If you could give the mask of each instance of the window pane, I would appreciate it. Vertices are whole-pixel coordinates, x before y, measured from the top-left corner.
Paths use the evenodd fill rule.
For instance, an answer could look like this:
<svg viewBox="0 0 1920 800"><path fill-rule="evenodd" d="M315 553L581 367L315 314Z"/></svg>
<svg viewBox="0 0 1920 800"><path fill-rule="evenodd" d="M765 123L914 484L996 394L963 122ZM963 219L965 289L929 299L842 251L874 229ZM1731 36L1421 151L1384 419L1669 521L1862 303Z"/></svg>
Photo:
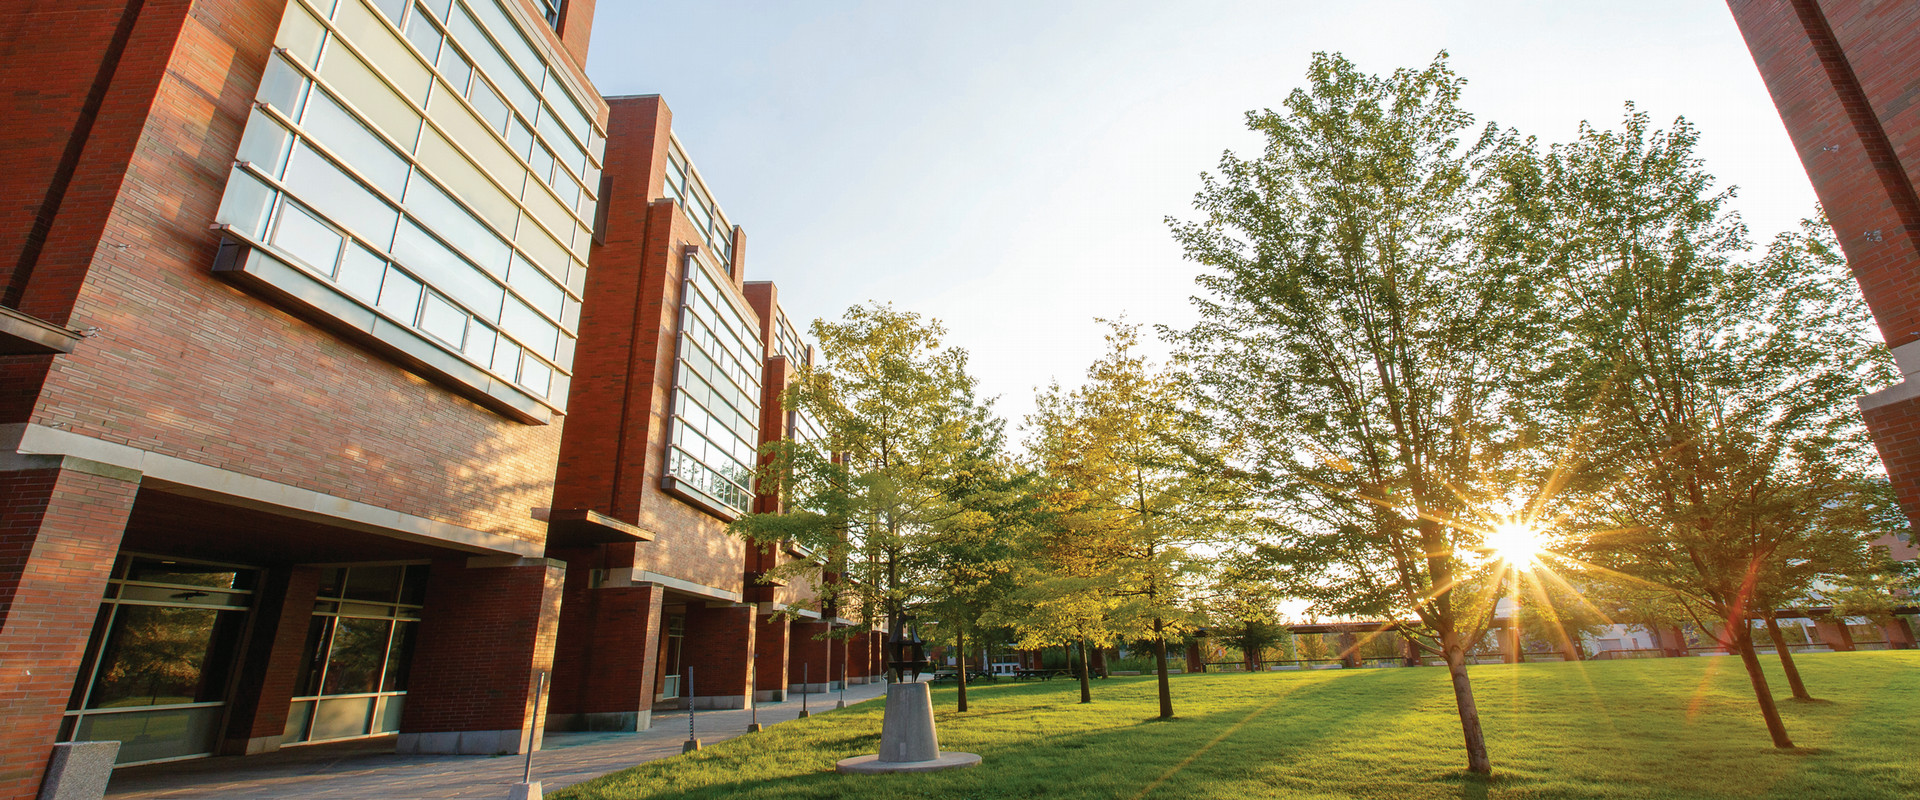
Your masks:
<svg viewBox="0 0 1920 800"><path fill-rule="evenodd" d="M407 675L410 665L417 623L399 622L394 630L393 641L388 658L385 677L381 691L406 691L408 687Z"/></svg>
<svg viewBox="0 0 1920 800"><path fill-rule="evenodd" d="M506 338L500 337L494 352L490 369L496 373L509 379L516 379L521 353L521 349Z"/></svg>
<svg viewBox="0 0 1920 800"><path fill-rule="evenodd" d="M339 234L296 204L284 204L271 242L289 255L313 268L323 275L332 277L343 239Z"/></svg>
<svg viewBox="0 0 1920 800"><path fill-rule="evenodd" d="M290 132L257 109L250 114L237 155L237 160L248 162L261 172L270 176L279 177L292 141Z"/></svg>
<svg viewBox="0 0 1920 800"><path fill-rule="evenodd" d="M377 300L383 276L386 269L386 261L360 245L349 243L341 260L335 280L340 287L352 294L368 302Z"/></svg>
<svg viewBox="0 0 1920 800"><path fill-rule="evenodd" d="M417 7L415 13L410 20L406 30L406 36L430 64L435 62L438 58L443 37L432 23L425 21L428 14L424 9Z"/></svg>
<svg viewBox="0 0 1920 800"><path fill-rule="evenodd" d="M422 330L455 348L461 347L469 318L467 314L433 293L428 293L425 299L420 326Z"/></svg>
<svg viewBox="0 0 1920 800"><path fill-rule="evenodd" d="M256 98L278 109L290 118L298 119L302 99L309 81L280 57L270 58Z"/></svg>
<svg viewBox="0 0 1920 800"><path fill-rule="evenodd" d="M284 181L295 197L310 205L327 217L345 226L377 246L387 246L391 241L398 214L394 209L311 148L300 144L290 159Z"/></svg>
<svg viewBox="0 0 1920 800"><path fill-rule="evenodd" d="M518 382L524 387L544 397L550 392L552 372L551 368L529 355L522 367L521 377Z"/></svg>
<svg viewBox="0 0 1920 800"><path fill-rule="evenodd" d="M514 202L485 177L483 173L435 132L428 130L422 136L418 154L421 162L436 180L454 195L464 200L497 230L512 231L518 212Z"/></svg>
<svg viewBox="0 0 1920 800"><path fill-rule="evenodd" d="M463 350L468 355L484 366L490 366L493 352L496 344L497 334L492 328L481 324L473 324L470 328Z"/></svg>
<svg viewBox="0 0 1920 800"><path fill-rule="evenodd" d="M412 220L406 220L400 227L393 249L393 255L418 277L449 295L490 321L496 319L504 292L499 286L413 224Z"/></svg>
<svg viewBox="0 0 1920 800"><path fill-rule="evenodd" d="M461 45L478 69L494 82L509 104L523 114L531 116L538 103L534 94L494 46L481 32L479 27L463 9L456 6L448 21L448 31Z"/></svg>
<svg viewBox="0 0 1920 800"><path fill-rule="evenodd" d="M449 43L443 45L439 61L439 66L455 93L464 96L471 81L472 68L468 61Z"/></svg>
<svg viewBox="0 0 1920 800"><path fill-rule="evenodd" d="M387 84L355 56L343 48L330 50L318 73L339 92L344 100L364 114L373 125L387 134L404 148L415 143L420 127L420 117L410 104L388 88Z"/></svg>
<svg viewBox="0 0 1920 800"><path fill-rule="evenodd" d="M246 613L208 609L125 605L119 608L99 658L99 669L89 701L91 709L217 701L223 698L226 678Z"/></svg>
<svg viewBox="0 0 1920 800"><path fill-rule="evenodd" d="M556 318L561 316L564 291L547 276L522 258L516 256L508 278L509 284L535 307L541 309Z"/></svg>
<svg viewBox="0 0 1920 800"><path fill-rule="evenodd" d="M502 327L522 344L549 358L554 358L559 333L556 328L518 300L510 298L505 302L502 317Z"/></svg>
<svg viewBox="0 0 1920 800"><path fill-rule="evenodd" d="M371 0L374 6L397 27L402 21L402 15L405 9L405 0Z"/></svg>
<svg viewBox="0 0 1920 800"><path fill-rule="evenodd" d="M386 661L388 640L392 623L386 620L339 618L336 623L323 690L323 694L345 694L377 691L380 681L380 672Z"/></svg>
<svg viewBox="0 0 1920 800"><path fill-rule="evenodd" d="M275 190L243 171L236 169L231 172L228 185L215 218L216 222L232 225L234 229L258 239L267 220L268 210L276 195Z"/></svg>
<svg viewBox="0 0 1920 800"><path fill-rule="evenodd" d="M511 252L509 246L495 233L454 201L422 174L415 172L403 203L429 229L435 232L489 272L496 275L504 274Z"/></svg>
<svg viewBox="0 0 1920 800"><path fill-rule="evenodd" d="M296 3L290 3L275 38L275 44L286 49L310 67L317 62L325 30L318 20L302 6Z"/></svg>
<svg viewBox="0 0 1920 800"><path fill-rule="evenodd" d="M320 142L340 156L376 186L397 198L404 190L409 168L405 160L386 143L351 115L324 91L313 91L301 124Z"/></svg>
<svg viewBox="0 0 1920 800"><path fill-rule="evenodd" d="M470 100L482 119L495 131L503 131L511 112L504 101L484 82L475 80L468 95Z"/></svg>
<svg viewBox="0 0 1920 800"><path fill-rule="evenodd" d="M348 568L343 597L347 599L380 602L396 602L402 571L401 566L355 566Z"/></svg>
<svg viewBox="0 0 1920 800"><path fill-rule="evenodd" d="M537 84L544 79L544 64L496 0L469 0L468 4L498 42L506 54L526 77ZM530 113L532 108L523 106L522 110Z"/></svg>
<svg viewBox="0 0 1920 800"><path fill-rule="evenodd" d="M416 319L421 289L419 282L397 270L389 267L382 285L378 306L406 324L412 325Z"/></svg>
<svg viewBox="0 0 1920 800"><path fill-rule="evenodd" d="M417 103L424 103L431 76L427 69L378 17L359 0L340 0L335 12L335 23L350 42L376 66L408 97ZM375 4L390 3L395 9L393 16L397 17L402 4L393 0L374 0Z"/></svg>

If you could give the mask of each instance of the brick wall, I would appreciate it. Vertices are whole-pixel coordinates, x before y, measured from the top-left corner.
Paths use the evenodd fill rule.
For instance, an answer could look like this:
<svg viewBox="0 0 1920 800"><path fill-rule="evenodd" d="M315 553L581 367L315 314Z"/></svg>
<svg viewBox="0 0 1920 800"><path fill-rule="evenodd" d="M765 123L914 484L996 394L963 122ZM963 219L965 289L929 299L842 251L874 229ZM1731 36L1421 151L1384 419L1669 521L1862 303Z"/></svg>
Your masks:
<svg viewBox="0 0 1920 800"><path fill-rule="evenodd" d="M777 692L776 698L784 698L784 693L791 681L789 677L789 665L791 622L788 617L772 614L758 615L755 645L755 689L759 692Z"/></svg>
<svg viewBox="0 0 1920 800"><path fill-rule="evenodd" d="M1920 202L1913 185L1920 176L1920 109L1911 99L1920 93L1920 4L1863 0L1729 0L1730 7L1838 238L1887 344L1896 347L1920 340ZM1867 409L1865 416L1908 517L1920 526L1920 430L1915 429L1913 399Z"/></svg>
<svg viewBox="0 0 1920 800"><path fill-rule="evenodd" d="M35 797L92 626L137 489L136 482L64 468L0 473L0 721L0 798Z"/></svg>
<svg viewBox="0 0 1920 800"><path fill-rule="evenodd" d="M426 598L409 676L410 692L401 723L402 734L520 730L530 723L536 672L552 669L565 570L555 562L536 560L495 559L447 559L434 562L429 573Z"/></svg>
<svg viewBox="0 0 1920 800"><path fill-rule="evenodd" d="M751 696L756 629L753 606L712 603L689 603L682 659L683 666L693 668L695 677L692 697L716 699L709 707L745 707L745 699Z"/></svg>
<svg viewBox="0 0 1920 800"><path fill-rule="evenodd" d="M213 278L210 271L218 239L209 229L285 0L205 0L145 3L60 209L22 296L21 310L75 327L99 329L69 356L0 359L1 422L32 422L287 484L529 541L545 536L528 509L548 505L561 426L526 426L507 420ZM61 13L70 4L30 3L22 15L9 3L7 23L24 32L49 28L54 42L94 69L95 26L75 24L74 39L65 39L66 20L103 21L112 13Z"/></svg>
<svg viewBox="0 0 1920 800"><path fill-rule="evenodd" d="M821 636L827 632L827 622L801 620L791 623L788 671L789 679L794 684L805 682L816 684L826 683L829 679L824 674L830 667L828 642Z"/></svg>

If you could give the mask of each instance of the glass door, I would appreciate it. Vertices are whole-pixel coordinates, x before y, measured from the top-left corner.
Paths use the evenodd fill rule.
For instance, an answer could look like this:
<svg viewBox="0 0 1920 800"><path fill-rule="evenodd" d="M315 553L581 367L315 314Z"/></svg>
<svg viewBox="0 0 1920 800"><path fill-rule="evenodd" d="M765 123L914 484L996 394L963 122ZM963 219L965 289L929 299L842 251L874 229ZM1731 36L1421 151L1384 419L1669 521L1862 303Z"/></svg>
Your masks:
<svg viewBox="0 0 1920 800"><path fill-rule="evenodd" d="M114 566L63 721L59 741L120 741L118 764L125 765L210 755L215 746L258 574L251 568L162 557L123 554Z"/></svg>
<svg viewBox="0 0 1920 800"><path fill-rule="evenodd" d="M667 617L665 641L660 654L659 661L661 673L661 690L655 701L679 698L681 694L682 666L682 648L685 632L685 617L681 615Z"/></svg>

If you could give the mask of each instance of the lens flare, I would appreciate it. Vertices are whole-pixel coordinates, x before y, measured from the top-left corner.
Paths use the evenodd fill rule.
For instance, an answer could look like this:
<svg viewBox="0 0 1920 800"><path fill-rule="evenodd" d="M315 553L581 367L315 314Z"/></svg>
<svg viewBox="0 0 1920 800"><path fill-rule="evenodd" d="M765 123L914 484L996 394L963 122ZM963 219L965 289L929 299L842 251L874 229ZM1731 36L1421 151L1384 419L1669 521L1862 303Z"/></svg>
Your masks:
<svg viewBox="0 0 1920 800"><path fill-rule="evenodd" d="M1516 522L1506 522L1495 525L1486 535L1485 544L1492 555L1516 567L1529 568L1537 565L1543 548L1540 530L1528 524Z"/></svg>

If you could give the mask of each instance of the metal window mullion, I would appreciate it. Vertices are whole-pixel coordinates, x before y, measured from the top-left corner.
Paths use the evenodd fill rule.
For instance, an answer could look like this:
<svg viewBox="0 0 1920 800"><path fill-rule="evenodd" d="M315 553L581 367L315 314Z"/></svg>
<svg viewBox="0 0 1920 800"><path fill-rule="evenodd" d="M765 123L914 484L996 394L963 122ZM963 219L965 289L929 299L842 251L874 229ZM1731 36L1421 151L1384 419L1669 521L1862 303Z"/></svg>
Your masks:
<svg viewBox="0 0 1920 800"><path fill-rule="evenodd" d="M507 53L506 49L500 46L499 38L483 24L480 24L480 17L469 8L467 12L476 24L483 36L487 37L495 48L507 63L508 67L523 78L529 78L520 72L520 67ZM546 72L559 73L552 66L552 59L541 57L542 65L544 69L539 86L534 87L535 102L541 111L551 104L543 94L546 78ZM590 163L594 163L592 151L588 144L580 141L566 125L562 124L560 128L571 142L572 140ZM591 129L597 127L594 120L590 116L588 120ZM545 138L538 130L532 130L536 137ZM584 185L584 176L575 176ZM464 0L460 0L461 4L472 6ZM539 52L536 47L536 56L545 56ZM442 26L442 33L446 35L446 29ZM507 6L512 4L503 4L503 11ZM532 85L532 80L528 79L527 84ZM564 91L571 87L562 87ZM594 166L604 166L599 163Z"/></svg>

